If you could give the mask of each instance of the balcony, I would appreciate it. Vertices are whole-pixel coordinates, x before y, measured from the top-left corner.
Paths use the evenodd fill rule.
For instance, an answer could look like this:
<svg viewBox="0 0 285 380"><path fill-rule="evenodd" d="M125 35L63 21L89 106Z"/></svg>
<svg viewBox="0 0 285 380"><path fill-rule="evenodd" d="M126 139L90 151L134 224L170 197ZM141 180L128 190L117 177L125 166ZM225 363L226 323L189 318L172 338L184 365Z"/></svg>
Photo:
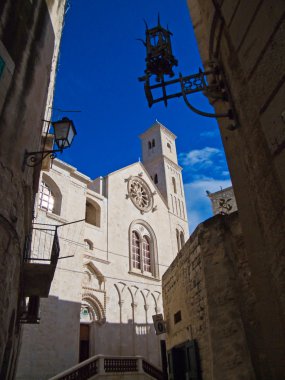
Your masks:
<svg viewBox="0 0 285 380"><path fill-rule="evenodd" d="M84 219L71 222L55 225L40 223L34 223L30 233L26 238L23 261L21 296L20 311L20 323L39 323L39 314L40 298L44 298L48 297L58 260L75 256L73 255L59 257L60 251L60 246L59 242L58 229L70 225L76 226L80 222L84 222ZM69 244L75 244L78 248L79 241L69 240ZM75 236L74 230L69 230L70 236Z"/></svg>
<svg viewBox="0 0 285 380"><path fill-rule="evenodd" d="M50 225L44 225L35 223L30 234L26 239L23 268L23 297L48 297L51 284L54 274L59 256L60 250L58 235L58 226Z"/></svg>

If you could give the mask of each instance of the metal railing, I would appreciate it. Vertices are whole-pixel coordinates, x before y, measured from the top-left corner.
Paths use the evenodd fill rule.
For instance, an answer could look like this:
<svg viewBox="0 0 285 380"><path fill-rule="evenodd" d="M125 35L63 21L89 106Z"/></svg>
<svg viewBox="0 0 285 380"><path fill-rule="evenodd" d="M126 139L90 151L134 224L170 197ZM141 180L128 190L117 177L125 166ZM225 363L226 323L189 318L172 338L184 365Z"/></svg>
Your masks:
<svg viewBox="0 0 285 380"><path fill-rule="evenodd" d="M119 374L126 373L145 373L155 379L159 380L163 380L163 372L139 356L131 357L113 357L109 356L97 355L61 373L53 377L49 380L87 380L96 375L102 375L106 374L106 376L111 373L115 373Z"/></svg>
<svg viewBox="0 0 285 380"><path fill-rule="evenodd" d="M59 226L49 225L42 225L38 223L34 223L33 227L30 233L26 238L24 254L24 261L34 263L38 262L56 265L59 256L60 250L58 234L57 230Z"/></svg>
<svg viewBox="0 0 285 380"><path fill-rule="evenodd" d="M75 226L86 219L82 219L66 223L58 224L50 224L35 222L29 234L26 238L24 253L24 261L32 263L52 264L56 266L58 259L73 257L74 253L68 256L60 257L59 258L60 248L59 240L64 241L68 241L69 246L77 247L80 246L79 237ZM72 240L64 238L65 234L63 231L65 227L70 228L75 227L74 231L67 230L70 236L76 238ZM59 228L61 232L60 237L58 232Z"/></svg>

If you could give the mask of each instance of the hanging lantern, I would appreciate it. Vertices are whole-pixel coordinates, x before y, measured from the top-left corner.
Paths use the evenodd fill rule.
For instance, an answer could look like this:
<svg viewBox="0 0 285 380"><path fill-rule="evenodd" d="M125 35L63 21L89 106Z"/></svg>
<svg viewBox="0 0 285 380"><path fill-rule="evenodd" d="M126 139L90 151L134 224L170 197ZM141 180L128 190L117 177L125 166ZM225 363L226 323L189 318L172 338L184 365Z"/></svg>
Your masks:
<svg viewBox="0 0 285 380"><path fill-rule="evenodd" d="M170 36L173 34L168 30L163 28L160 24L159 17L158 20L158 24L155 28L148 29L146 24L146 39L145 43L146 49L146 68L145 72L148 76L152 75L156 75L156 80L161 81L164 75L174 76L173 67L178 65L178 62L175 58L172 52L171 41Z"/></svg>

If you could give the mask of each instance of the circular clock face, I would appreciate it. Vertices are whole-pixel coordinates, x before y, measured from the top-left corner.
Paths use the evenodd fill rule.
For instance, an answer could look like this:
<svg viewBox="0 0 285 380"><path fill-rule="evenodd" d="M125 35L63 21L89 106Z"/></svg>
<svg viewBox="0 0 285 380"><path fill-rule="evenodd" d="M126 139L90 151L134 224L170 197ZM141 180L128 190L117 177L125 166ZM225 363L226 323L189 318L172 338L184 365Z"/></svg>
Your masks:
<svg viewBox="0 0 285 380"><path fill-rule="evenodd" d="M129 195L134 205L140 210L144 212L147 212L151 210L153 205L153 197L150 189L146 182L142 179L138 177L133 177L129 180L128 185L128 189Z"/></svg>

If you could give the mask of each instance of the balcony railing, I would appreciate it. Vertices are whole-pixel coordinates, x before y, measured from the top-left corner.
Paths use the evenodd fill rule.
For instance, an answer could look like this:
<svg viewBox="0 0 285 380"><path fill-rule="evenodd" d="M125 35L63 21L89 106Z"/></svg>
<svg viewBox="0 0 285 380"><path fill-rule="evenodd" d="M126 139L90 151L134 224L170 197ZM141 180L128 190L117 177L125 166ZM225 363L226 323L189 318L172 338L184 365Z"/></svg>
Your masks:
<svg viewBox="0 0 285 380"><path fill-rule="evenodd" d="M43 225L35 223L30 233L26 239L24 254L23 273L23 297L48 297L49 291L56 267L60 252L60 248L58 234L57 230L59 226L49 225Z"/></svg>
<svg viewBox="0 0 285 380"><path fill-rule="evenodd" d="M22 299L21 312L20 319L22 323L39 323L39 306L41 297L48 297L52 280L55 272L58 260L75 256L73 255L59 257L60 251L60 246L58 233L58 229L68 226L74 226L85 220L78 220L72 222L55 225L40 223L34 223L30 233L26 239L23 257L23 266ZM68 244L78 245L80 241L74 241L70 240ZM76 235L71 233L71 236Z"/></svg>
<svg viewBox="0 0 285 380"><path fill-rule="evenodd" d="M97 375L104 376L105 373L107 377L110 373L117 374L143 374L145 373L154 379L163 380L163 375L162 371L143 359L141 356L129 357L112 357L100 355L97 355L65 371L50 379L51 380L81 380L96 379Z"/></svg>
<svg viewBox="0 0 285 380"><path fill-rule="evenodd" d="M26 241L24 256L24 261L27 262L34 263L51 264L56 266L60 251L59 241L57 232L58 226L52 225L45 225L34 223L33 227L29 235L27 236Z"/></svg>

